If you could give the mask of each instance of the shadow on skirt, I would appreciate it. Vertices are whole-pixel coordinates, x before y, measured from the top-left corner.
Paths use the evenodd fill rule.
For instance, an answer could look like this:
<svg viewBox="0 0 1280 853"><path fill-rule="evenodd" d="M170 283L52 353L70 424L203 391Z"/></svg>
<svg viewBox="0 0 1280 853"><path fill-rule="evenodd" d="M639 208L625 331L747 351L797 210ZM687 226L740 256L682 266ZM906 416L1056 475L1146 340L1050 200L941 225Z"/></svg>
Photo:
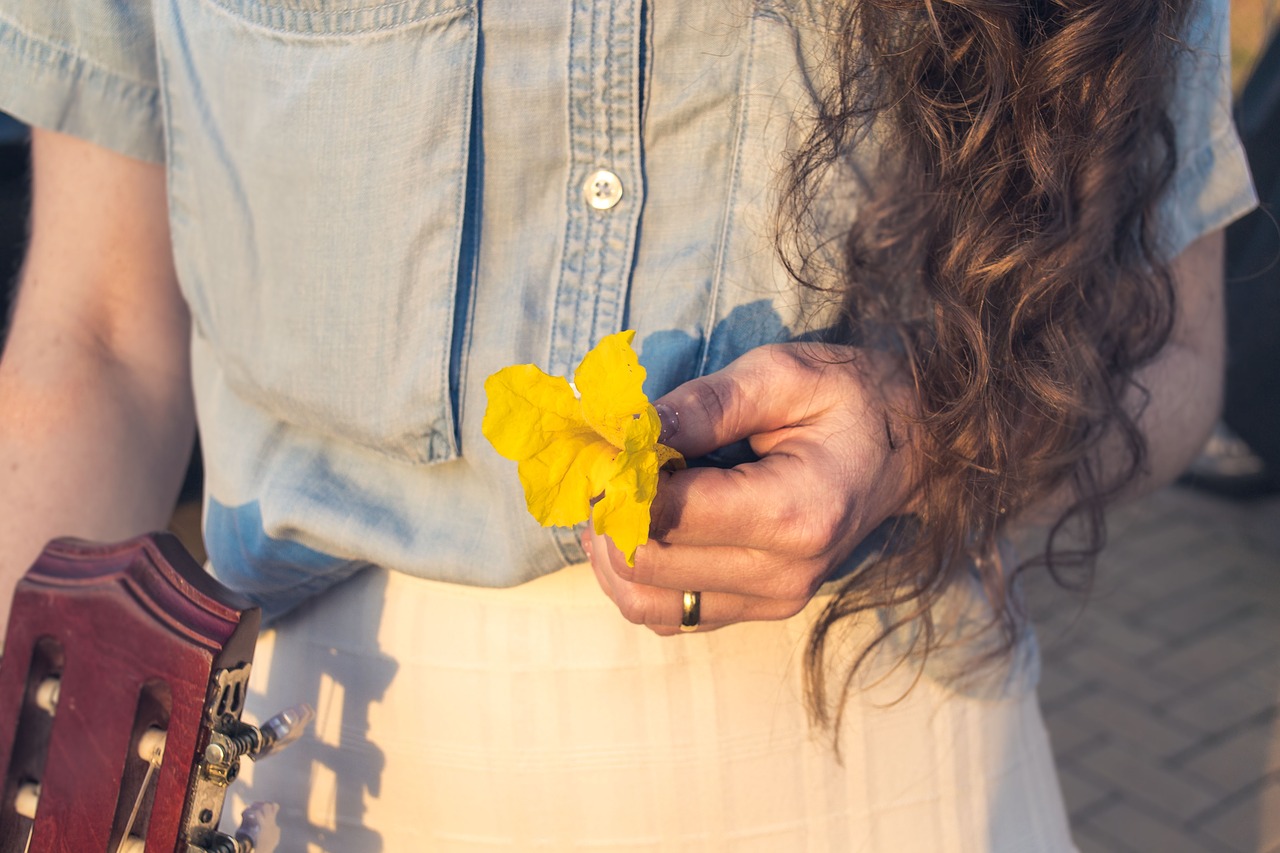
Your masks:
<svg viewBox="0 0 1280 853"><path fill-rule="evenodd" d="M852 698L841 734L843 762L837 762L828 738L810 730L802 702L800 654L821 599L790 621L732 626L721 631L661 638L623 620L597 587L588 566L576 566L513 589L484 589L426 581L378 570L366 571L292 614L262 636L254 666L249 717L257 720L304 700L317 708L317 721L304 739L258 766L245 762L225 823L252 799L280 802L283 853L542 850L935 853L1069 853L1073 850L1052 757L1034 692L996 701L963 696L901 667Z"/></svg>

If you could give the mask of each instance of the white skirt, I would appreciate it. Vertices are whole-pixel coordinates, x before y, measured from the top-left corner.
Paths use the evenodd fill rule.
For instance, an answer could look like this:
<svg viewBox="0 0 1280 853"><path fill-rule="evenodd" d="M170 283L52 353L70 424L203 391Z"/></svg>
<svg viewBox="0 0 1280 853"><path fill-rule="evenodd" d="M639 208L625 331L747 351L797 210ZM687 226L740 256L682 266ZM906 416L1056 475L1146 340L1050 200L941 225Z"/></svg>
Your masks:
<svg viewBox="0 0 1280 853"><path fill-rule="evenodd" d="M882 853L1068 853L1073 850L1055 769L1034 692L996 701L963 696L903 666L851 698L841 733L842 763L827 738L809 727L802 700L802 650L822 599L791 620L661 638L626 622L599 590L588 566L575 566L513 589L487 589L432 582L379 570L367 570L263 632L253 668L248 718L258 720L304 700L318 709L307 737L256 767L245 761L224 825L250 800L280 802L281 852L406 853L413 851L826 851Z"/></svg>

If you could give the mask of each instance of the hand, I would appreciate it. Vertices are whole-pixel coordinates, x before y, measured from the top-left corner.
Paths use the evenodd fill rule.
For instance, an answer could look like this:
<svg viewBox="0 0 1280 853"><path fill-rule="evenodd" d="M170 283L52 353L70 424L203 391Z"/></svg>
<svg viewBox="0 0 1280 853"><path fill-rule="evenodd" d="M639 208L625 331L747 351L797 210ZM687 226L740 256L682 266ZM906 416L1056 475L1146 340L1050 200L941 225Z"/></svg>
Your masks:
<svg viewBox="0 0 1280 853"><path fill-rule="evenodd" d="M610 540L589 530L583 540L599 583L627 619L665 635L679 632L684 590L701 591L699 631L742 621L782 619L798 614L834 568L883 520L902 511L912 491L912 467L907 428L890 423L908 397L882 355L868 350L810 344L761 346L716 373L687 382L654 403L676 429L663 441L693 459L745 438L761 460L727 469L695 468L662 474L653 509L649 544L640 547L630 568Z"/></svg>

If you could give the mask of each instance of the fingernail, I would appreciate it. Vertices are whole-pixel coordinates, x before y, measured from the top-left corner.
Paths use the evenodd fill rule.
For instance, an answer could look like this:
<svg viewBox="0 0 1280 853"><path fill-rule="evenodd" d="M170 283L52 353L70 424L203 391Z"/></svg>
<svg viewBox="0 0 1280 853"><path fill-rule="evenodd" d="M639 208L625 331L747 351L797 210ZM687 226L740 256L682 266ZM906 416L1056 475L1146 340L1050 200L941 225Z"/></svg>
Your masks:
<svg viewBox="0 0 1280 853"><path fill-rule="evenodd" d="M655 408L660 420L661 428L659 441L665 443L679 431L679 415L677 411L665 403L656 403Z"/></svg>

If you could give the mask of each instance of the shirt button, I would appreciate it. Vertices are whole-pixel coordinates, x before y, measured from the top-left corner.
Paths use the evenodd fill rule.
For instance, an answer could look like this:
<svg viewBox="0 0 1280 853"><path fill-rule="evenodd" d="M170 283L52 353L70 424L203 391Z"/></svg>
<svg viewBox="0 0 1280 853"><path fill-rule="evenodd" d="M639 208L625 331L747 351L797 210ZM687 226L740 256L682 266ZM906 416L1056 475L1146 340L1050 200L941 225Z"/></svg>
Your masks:
<svg viewBox="0 0 1280 853"><path fill-rule="evenodd" d="M602 169L590 175L584 185L584 195L589 205L593 208L599 210L607 210L616 205L621 198L623 193L622 184L618 176L610 171Z"/></svg>

